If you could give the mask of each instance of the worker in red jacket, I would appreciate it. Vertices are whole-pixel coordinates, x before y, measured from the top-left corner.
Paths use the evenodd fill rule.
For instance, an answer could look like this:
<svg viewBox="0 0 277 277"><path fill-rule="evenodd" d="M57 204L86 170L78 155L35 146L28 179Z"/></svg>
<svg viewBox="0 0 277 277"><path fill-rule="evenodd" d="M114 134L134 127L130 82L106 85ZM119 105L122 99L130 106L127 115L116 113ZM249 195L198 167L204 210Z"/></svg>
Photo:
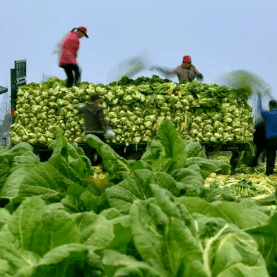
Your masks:
<svg viewBox="0 0 277 277"><path fill-rule="evenodd" d="M80 43L80 38L84 37L88 38L87 31L86 27L81 26L80 27L72 29L65 37L64 39L59 42L59 66L63 68L64 69L67 76L67 87L72 87L73 84L77 85L80 84L81 80L81 74L80 69L77 63L77 53L79 49Z"/></svg>
<svg viewBox="0 0 277 277"><path fill-rule="evenodd" d="M192 63L192 60L190 56L187 55L183 57L182 64L174 69L164 68L166 67L154 66L150 67L150 71L156 70L161 72L166 78L170 77L175 74L176 74L179 80L179 83L185 82L189 81L190 82L194 80L196 78L200 80L203 80L203 76L196 68Z"/></svg>

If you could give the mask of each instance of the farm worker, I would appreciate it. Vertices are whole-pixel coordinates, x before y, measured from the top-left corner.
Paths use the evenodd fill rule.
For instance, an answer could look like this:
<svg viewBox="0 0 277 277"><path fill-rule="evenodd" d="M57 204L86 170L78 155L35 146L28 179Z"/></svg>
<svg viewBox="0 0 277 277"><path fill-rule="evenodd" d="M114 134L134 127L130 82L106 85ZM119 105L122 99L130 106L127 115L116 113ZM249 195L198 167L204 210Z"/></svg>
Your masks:
<svg viewBox="0 0 277 277"><path fill-rule="evenodd" d="M172 75L176 74L179 80L179 83L187 82L187 81L191 82L192 81L196 78L200 80L203 80L203 76L196 68L192 63L192 60L190 56L187 55L183 57L182 64L174 69L163 68L158 66L154 66L150 67L151 71L155 70L159 71L165 75L166 77L170 77Z"/></svg>
<svg viewBox="0 0 277 277"><path fill-rule="evenodd" d="M81 80L81 72L79 67L77 63L77 53L79 49L80 43L80 38L84 37L88 38L87 31L86 27L80 26L80 27L72 29L65 37L64 39L59 42L59 67L63 68L67 76L67 86L68 88L72 87L75 82L75 86L76 85L80 84Z"/></svg>
<svg viewBox="0 0 277 277"><path fill-rule="evenodd" d="M267 176L272 175L274 171L276 155L277 147L277 102L274 100L270 100L269 103L269 111L267 111L263 110L261 102L261 94L259 91L258 96L258 103L257 107L259 112L261 112L261 114L265 120L266 140L265 139L266 157L266 174Z"/></svg>
<svg viewBox="0 0 277 277"><path fill-rule="evenodd" d="M91 95L91 102L87 105L86 106L83 104L79 104L78 107L79 112L83 114L85 119L85 131L84 129L85 134L92 134L96 136L102 140L104 142L106 142L104 134L106 133L106 135L110 138L114 137L114 133L105 121L103 109L99 104L101 103L102 98L99 94L95 93ZM92 163L93 163L93 157L95 152L93 150L90 146L86 145L85 149L85 154L90 158ZM101 158L99 156L95 164L99 164L101 162Z"/></svg>

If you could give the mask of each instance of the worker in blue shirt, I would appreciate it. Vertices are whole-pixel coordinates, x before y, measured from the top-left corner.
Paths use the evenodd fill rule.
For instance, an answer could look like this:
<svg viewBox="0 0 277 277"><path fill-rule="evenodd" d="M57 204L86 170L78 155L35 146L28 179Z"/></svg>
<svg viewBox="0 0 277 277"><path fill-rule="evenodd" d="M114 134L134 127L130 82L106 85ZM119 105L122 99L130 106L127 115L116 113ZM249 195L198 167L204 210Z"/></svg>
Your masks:
<svg viewBox="0 0 277 277"><path fill-rule="evenodd" d="M270 100L269 103L269 111L267 111L263 110L261 102L261 94L259 91L258 96L258 103L257 107L261 114L265 120L266 140L266 174L267 176L272 175L274 171L276 155L277 147L277 102L274 100Z"/></svg>

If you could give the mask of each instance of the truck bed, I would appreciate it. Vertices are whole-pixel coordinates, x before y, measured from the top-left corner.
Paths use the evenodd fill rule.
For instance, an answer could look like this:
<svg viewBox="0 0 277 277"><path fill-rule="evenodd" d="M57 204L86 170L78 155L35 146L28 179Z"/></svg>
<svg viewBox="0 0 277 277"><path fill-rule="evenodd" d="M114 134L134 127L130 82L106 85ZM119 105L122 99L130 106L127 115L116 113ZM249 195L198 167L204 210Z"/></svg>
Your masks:
<svg viewBox="0 0 277 277"><path fill-rule="evenodd" d="M208 157L210 154L218 152L240 152L246 150L249 146L249 142L240 142L200 142L201 145L205 147L206 153ZM141 142L143 143L125 145L125 143L110 143L108 144L115 152L121 156L126 159L132 159L136 160L140 159L142 155L145 151L147 146L147 142ZM41 161L47 161L50 157L52 153L52 150L48 149L47 145L38 144L32 145L34 148L34 152L40 157ZM79 143L78 146L84 149L85 143Z"/></svg>

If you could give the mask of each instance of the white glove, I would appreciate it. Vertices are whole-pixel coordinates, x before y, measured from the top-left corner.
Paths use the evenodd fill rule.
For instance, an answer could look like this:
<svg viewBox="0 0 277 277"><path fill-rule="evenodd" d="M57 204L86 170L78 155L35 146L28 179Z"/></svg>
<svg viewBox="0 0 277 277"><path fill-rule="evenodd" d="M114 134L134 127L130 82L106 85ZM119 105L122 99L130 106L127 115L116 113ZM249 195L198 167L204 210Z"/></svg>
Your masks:
<svg viewBox="0 0 277 277"><path fill-rule="evenodd" d="M113 138L115 134L111 129L108 129L106 132L106 133L109 138Z"/></svg>
<svg viewBox="0 0 277 277"><path fill-rule="evenodd" d="M81 104L78 104L78 108L83 108L85 106L82 102Z"/></svg>

